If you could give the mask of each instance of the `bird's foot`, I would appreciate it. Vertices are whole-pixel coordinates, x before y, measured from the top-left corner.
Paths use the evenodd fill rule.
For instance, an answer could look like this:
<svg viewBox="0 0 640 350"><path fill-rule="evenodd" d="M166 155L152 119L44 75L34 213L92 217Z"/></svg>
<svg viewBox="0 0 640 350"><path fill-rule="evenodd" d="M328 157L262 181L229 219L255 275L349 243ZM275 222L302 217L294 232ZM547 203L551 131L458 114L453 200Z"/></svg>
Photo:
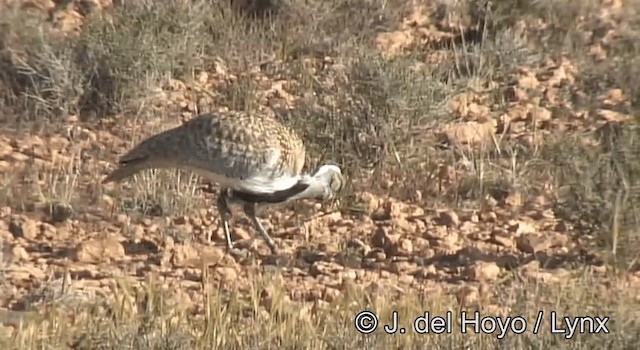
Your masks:
<svg viewBox="0 0 640 350"><path fill-rule="evenodd" d="M243 250L236 248L232 246L227 246L227 252L233 257L237 259L246 259L249 255L249 253L245 250Z"/></svg>
<svg viewBox="0 0 640 350"><path fill-rule="evenodd" d="M280 253L280 249L276 246L274 242L265 242L267 246L269 249L269 253L265 253L264 249L261 249L261 243L264 242L262 239L256 238L251 241L251 242L247 247L248 250L255 254L260 256L271 255L277 255Z"/></svg>
<svg viewBox="0 0 640 350"><path fill-rule="evenodd" d="M295 265L295 257L287 253L279 252L266 257L263 261L263 265L269 265L277 267L287 267Z"/></svg>
<svg viewBox="0 0 640 350"><path fill-rule="evenodd" d="M276 244L272 241L267 241L267 244L269 248L272 255L279 255L280 251Z"/></svg>

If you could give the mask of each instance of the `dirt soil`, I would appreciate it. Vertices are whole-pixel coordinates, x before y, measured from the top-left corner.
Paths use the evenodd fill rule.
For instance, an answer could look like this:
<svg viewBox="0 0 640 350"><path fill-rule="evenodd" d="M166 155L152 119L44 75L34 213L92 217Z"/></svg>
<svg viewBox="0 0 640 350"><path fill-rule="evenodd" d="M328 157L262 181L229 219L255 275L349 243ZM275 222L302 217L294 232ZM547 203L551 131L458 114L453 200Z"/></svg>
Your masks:
<svg viewBox="0 0 640 350"><path fill-rule="evenodd" d="M411 1L401 6L380 25L372 14L372 32L365 41L368 50L356 64L345 50L347 39L329 49L293 41L287 58L261 41L264 56L233 60L230 53L211 54L198 69L165 77L127 97L125 108L75 109L64 94L55 102L63 107L54 119L31 119L27 116L54 111L22 107L25 117L20 119L19 92L4 92L3 123L0 129L0 234L2 265L0 320L7 334L16 336L30 315L44 315L52 305L74 305L84 301L118 300L122 288L139 289L152 281L169 294L170 303L197 317L206 315L207 290L241 296L256 294L256 280L277 279L277 287L266 287L257 298L261 309L270 311L273 293L304 310L332 305L354 288L394 300L413 294L443 297L459 308L477 306L499 315L513 309L505 300L505 292L541 285L561 289L589 275L587 290L629 299L628 309L637 311L640 277L633 247L638 244L636 226L618 218L636 210L623 189L634 189L633 170L612 180L618 162L612 155L607 166L597 154L619 154L632 165L633 152L616 151L627 128L636 132L640 85L630 82L640 70L640 61L618 59L620 42L640 34L640 27L631 14L634 4L605 0L588 2L598 10L575 17L561 39L553 36L562 14L531 19L526 11L499 1L494 5L492 37L484 33L483 8L451 1ZM239 209L233 216L233 237L237 247L251 252L245 260L227 255L215 205L215 188L188 173L167 171L147 172L123 184L100 185L102 178L137 140L176 125L202 111L223 112L235 108L247 108L281 118L309 139L308 172L321 161L335 161L345 168L350 186L336 204L304 202L269 209L261 216L286 258L274 258ZM6 10L39 14L50 40L82 40L88 22L109 17L122 3L109 0L40 1L10 0L0 4ZM340 92L358 93L358 88L349 89L355 65L373 62L404 60L404 66L383 71L391 83L376 81L381 65L357 76L399 94L373 96L365 107ZM349 114L369 110L371 115L328 126L317 119L284 118L282 111L303 110L310 115L331 109ZM28 56L27 42L12 41L11 34L3 34L0 49L11 50L14 61ZM391 113L398 118L385 132L374 119L388 109L377 106L405 97ZM409 87L427 69L433 77L417 91ZM295 13L287 20L297 21L295 2L274 14ZM250 13L262 13L263 2L254 1ZM419 104L429 93L428 110L419 113ZM232 41L223 51L250 46ZM258 22L265 19L249 17L233 23ZM248 8L244 2L234 2L236 11ZM135 64L156 61L142 55Z"/></svg>

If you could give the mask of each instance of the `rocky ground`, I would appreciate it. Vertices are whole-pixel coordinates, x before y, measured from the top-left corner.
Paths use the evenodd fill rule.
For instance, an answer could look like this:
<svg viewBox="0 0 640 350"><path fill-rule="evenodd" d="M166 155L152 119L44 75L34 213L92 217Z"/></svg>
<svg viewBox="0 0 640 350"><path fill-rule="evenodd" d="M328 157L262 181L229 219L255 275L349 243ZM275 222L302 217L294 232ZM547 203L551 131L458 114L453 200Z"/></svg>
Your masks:
<svg viewBox="0 0 640 350"><path fill-rule="evenodd" d="M176 1L118 12L120 1L18 1L0 3L2 66L3 126L0 130L0 234L2 265L0 320L15 346L36 346L46 339L56 339L54 347L91 348L82 335L99 333L81 327L100 324L77 309L77 303L107 303L106 311L134 323L147 314L171 316L149 323L171 328L180 312L223 333L182 334L175 343L147 343L148 348L180 348L243 345L324 348L416 345L416 338L367 340L354 335L352 315L368 306L386 314L393 310L441 310L479 308L489 315L529 315L543 310L614 315L615 337L559 343L556 335L513 339L511 344L531 348L542 344L570 348L637 345L638 275L634 156L640 84L630 80L640 72L637 53L640 31L635 1L542 2L530 5L494 1L490 8L471 2L434 1L390 2L360 0L352 10L336 0L328 13L309 12L296 1L274 8L272 16L293 28L278 45L244 27L266 20L238 17L238 12L262 13L262 1L207 5ZM287 257L276 259L238 211L232 235L238 247L252 252L246 260L236 259L225 253L213 196L195 176L175 171L148 172L124 184L102 186L99 182L121 154L137 140L180 123L198 112L248 108L282 118L309 139L309 167L327 159L344 165L350 184L339 202L328 205L304 203L269 210L262 216ZM151 27L161 34L188 30L172 21L198 11L224 9L226 25L240 27L231 34L225 28L197 27L187 41L211 34L218 49L178 42L172 66L192 64L179 73L173 67L161 72L159 54L142 40L154 30L136 34L133 47L125 50L124 36ZM81 52L96 64L122 54L123 66L108 62L112 74L95 85L69 69L80 64L55 52L32 50L15 20L26 13L38 19L38 35L54 48L57 42L85 42ZM444 340L420 338L421 344L455 348L499 346L491 341L460 337ZM127 29L125 14L144 22L148 12L170 24ZM50 78L17 88L20 77L30 74L28 68ZM151 309L149 298L161 292L166 310ZM311 40L310 27L334 40ZM289 310L295 320L281 321L276 310ZM121 85L119 93L105 94L104 84ZM342 332L335 343L317 332ZM231 312L229 299L239 299L239 317ZM300 332L303 322L314 323L316 333ZM354 45L350 17L362 36ZM197 61L183 63L180 56L199 53ZM51 316L52 306L62 306L64 317ZM134 76L138 64L147 64L146 75ZM129 62L123 53L138 49ZM95 35L111 36L105 44ZM139 310L127 314L125 304ZM134 86L142 76L151 79Z"/></svg>

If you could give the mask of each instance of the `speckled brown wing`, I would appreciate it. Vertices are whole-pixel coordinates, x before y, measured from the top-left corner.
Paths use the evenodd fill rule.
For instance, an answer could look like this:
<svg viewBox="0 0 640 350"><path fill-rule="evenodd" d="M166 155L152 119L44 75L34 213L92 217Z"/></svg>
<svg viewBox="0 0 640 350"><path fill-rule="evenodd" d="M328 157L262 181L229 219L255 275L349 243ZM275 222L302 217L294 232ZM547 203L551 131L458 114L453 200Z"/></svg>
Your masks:
<svg viewBox="0 0 640 350"><path fill-rule="evenodd" d="M122 180L144 169L159 168L179 168L192 171L220 185L254 193L267 193L284 189L292 186L296 183L304 165L305 153L304 144L297 134L271 117L240 112L230 112L222 114L202 114L180 126L152 136L137 145L120 159L119 168L115 170L104 179L103 183Z"/></svg>

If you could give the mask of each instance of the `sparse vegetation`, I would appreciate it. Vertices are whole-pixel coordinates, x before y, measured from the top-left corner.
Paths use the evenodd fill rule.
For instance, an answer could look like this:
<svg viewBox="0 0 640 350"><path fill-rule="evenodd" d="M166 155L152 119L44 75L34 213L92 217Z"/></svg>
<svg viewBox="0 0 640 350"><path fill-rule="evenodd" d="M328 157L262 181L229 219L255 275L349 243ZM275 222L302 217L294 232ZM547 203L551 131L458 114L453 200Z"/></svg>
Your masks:
<svg viewBox="0 0 640 350"><path fill-rule="evenodd" d="M10 348L138 349L275 348L479 348L632 349L640 344L637 289L640 285L638 117L640 113L640 38L639 3L589 0L415 2L374 0L272 1L141 0L121 2L69 1L48 9L26 8L21 0L0 6L0 322L0 342ZM178 171L149 171L120 186L99 186L102 175L119 154L138 140L199 113L226 109L270 114L297 129L308 143L308 170L327 160L340 164L351 181L337 204L338 212L306 213L302 204L270 213L279 227L273 235L292 256L289 262L276 264L259 246L249 261L240 262L224 254L212 203L194 175ZM381 325L372 336L356 333L353 317L361 310L375 311L387 322L395 309L405 327L426 311L438 315L477 310L487 316L525 316L527 332L505 336L462 334L455 325L451 334L382 334ZM569 340L550 332L552 310L563 316L607 316L610 334L578 335ZM539 335L531 333L539 310L545 314ZM250 234L236 229L238 245L248 247Z"/></svg>

